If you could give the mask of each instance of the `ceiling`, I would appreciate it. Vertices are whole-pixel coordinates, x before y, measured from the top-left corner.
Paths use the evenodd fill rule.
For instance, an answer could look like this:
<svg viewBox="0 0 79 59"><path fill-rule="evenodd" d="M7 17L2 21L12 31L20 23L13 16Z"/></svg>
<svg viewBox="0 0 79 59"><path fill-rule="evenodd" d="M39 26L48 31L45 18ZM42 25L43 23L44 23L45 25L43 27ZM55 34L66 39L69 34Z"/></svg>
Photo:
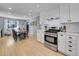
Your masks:
<svg viewBox="0 0 79 59"><path fill-rule="evenodd" d="M59 6L59 4L57 3L0 3L0 14L6 15L9 16L7 15L11 16L22 17L26 18L24 17L35 16L39 15L40 12L47 12L51 11ZM11 8L12 8L12 9L11 10Z"/></svg>

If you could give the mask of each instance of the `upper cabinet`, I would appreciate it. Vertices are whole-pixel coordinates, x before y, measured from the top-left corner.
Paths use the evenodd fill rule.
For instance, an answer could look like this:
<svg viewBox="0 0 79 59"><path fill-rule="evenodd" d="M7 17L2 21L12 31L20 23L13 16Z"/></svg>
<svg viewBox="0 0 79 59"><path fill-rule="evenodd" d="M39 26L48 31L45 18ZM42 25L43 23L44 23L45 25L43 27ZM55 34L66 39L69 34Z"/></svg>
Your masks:
<svg viewBox="0 0 79 59"><path fill-rule="evenodd" d="M60 19L64 22L70 22L68 21L75 22L79 22L79 4L77 3L73 3L69 4L60 4Z"/></svg>
<svg viewBox="0 0 79 59"><path fill-rule="evenodd" d="M72 22L79 22L79 4L75 3L74 4L70 4L70 19L71 17Z"/></svg>
<svg viewBox="0 0 79 59"><path fill-rule="evenodd" d="M60 4L60 19L64 22L68 21L69 20L70 20L69 14L70 16L69 11L69 4Z"/></svg>

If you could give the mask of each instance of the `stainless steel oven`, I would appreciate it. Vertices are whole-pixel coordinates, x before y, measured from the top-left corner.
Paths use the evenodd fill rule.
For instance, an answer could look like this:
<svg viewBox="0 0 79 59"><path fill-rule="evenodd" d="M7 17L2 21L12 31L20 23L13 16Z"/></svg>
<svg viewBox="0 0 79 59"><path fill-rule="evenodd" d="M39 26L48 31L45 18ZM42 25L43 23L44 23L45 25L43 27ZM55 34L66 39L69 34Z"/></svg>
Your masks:
<svg viewBox="0 0 79 59"><path fill-rule="evenodd" d="M57 37L58 39L58 34L56 34L60 31L52 30L54 31L45 31L44 40L44 42L45 46L55 51L59 50L58 49L58 45L57 42L58 44Z"/></svg>
<svg viewBox="0 0 79 59"><path fill-rule="evenodd" d="M57 36L54 34L55 35L51 34L52 35L45 34L44 36L45 46L53 50L57 51Z"/></svg>
<svg viewBox="0 0 79 59"><path fill-rule="evenodd" d="M57 37L46 35L45 36L45 41L52 44L57 45Z"/></svg>

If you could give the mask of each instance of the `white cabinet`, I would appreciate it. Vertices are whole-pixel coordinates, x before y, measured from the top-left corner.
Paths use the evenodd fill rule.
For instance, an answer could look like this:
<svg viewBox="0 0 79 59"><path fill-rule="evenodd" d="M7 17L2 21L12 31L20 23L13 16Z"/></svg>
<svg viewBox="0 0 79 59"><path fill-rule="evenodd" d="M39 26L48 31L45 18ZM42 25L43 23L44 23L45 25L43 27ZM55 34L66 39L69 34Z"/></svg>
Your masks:
<svg viewBox="0 0 79 59"><path fill-rule="evenodd" d="M75 22L79 22L79 4L75 3L73 4L71 4L70 7L70 16L72 21Z"/></svg>
<svg viewBox="0 0 79 59"><path fill-rule="evenodd" d="M44 43L44 31L40 30L38 30L37 33L37 40L42 43Z"/></svg>
<svg viewBox="0 0 79 59"><path fill-rule="evenodd" d="M79 53L76 51L79 51L79 47L78 49L79 45L79 41L74 34L69 33L65 33L61 32L59 33L58 34L58 51L59 51L65 54L65 55L76 56L74 55L79 55ZM79 38L79 37L78 36L78 38ZM78 40L78 41L77 42L77 40Z"/></svg>
<svg viewBox="0 0 79 59"><path fill-rule="evenodd" d="M58 50L63 53L65 53L65 35L62 33L58 33Z"/></svg>
<svg viewBox="0 0 79 59"><path fill-rule="evenodd" d="M71 22L79 22L79 4L77 3L73 3L75 4L72 3L70 4L60 4L60 19L64 22L69 22L67 21L71 20Z"/></svg>
<svg viewBox="0 0 79 59"><path fill-rule="evenodd" d="M65 47L65 54L73 56L77 54L75 52L76 48L75 50L76 46L75 48L76 43L75 45L76 39L76 37L72 35L66 35L66 37L65 42L66 40Z"/></svg>
<svg viewBox="0 0 79 59"><path fill-rule="evenodd" d="M69 16L69 4L60 4L60 18L63 22L67 22L69 19L70 21Z"/></svg>
<svg viewBox="0 0 79 59"><path fill-rule="evenodd" d="M75 37L77 38L76 43L76 48L77 46L76 51L77 54L75 55L79 56L79 36Z"/></svg>

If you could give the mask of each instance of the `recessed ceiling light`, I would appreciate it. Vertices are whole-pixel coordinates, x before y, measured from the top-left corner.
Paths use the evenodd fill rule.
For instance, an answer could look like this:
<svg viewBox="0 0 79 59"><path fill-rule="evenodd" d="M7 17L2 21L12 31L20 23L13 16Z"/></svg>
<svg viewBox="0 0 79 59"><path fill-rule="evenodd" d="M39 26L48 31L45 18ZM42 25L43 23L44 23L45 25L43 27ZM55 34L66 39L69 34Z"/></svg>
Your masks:
<svg viewBox="0 0 79 59"><path fill-rule="evenodd" d="M13 8L8 8L10 10Z"/></svg>

